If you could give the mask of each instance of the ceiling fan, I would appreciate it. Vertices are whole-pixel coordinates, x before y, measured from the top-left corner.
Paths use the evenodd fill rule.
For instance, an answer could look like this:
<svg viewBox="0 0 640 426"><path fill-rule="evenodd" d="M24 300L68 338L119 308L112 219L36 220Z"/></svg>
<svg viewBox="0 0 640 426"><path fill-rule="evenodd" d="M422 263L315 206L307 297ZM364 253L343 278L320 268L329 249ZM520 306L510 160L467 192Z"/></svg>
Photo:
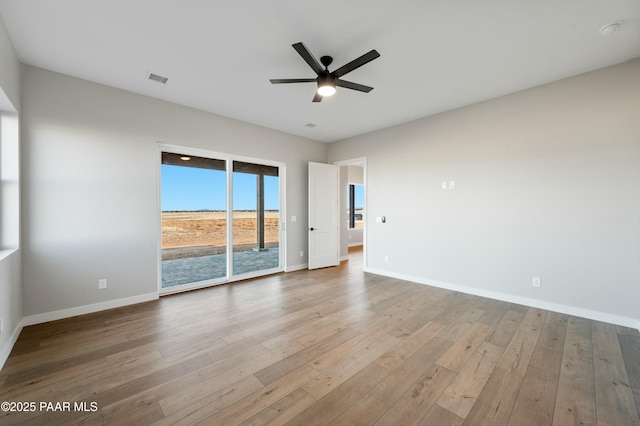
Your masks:
<svg viewBox="0 0 640 426"><path fill-rule="evenodd" d="M340 79L344 75L358 68L379 57L380 55L375 49L368 52L354 60L329 73L328 67L333 61L332 56L322 56L319 63L302 42L292 44L293 47L314 71L318 76L314 78L284 79L271 79L271 84L298 83L317 82L317 91L312 102L320 102L324 96L332 96L336 91L336 86L342 87L367 93L374 89L372 87L363 85Z"/></svg>

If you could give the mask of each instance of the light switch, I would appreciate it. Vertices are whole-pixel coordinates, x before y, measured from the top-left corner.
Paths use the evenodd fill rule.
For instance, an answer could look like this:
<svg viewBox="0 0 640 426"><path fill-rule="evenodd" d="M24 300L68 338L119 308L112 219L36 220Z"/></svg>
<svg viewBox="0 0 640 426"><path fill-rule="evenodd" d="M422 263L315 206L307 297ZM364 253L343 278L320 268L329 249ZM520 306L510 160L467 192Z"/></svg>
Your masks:
<svg viewBox="0 0 640 426"><path fill-rule="evenodd" d="M448 182L446 181L442 181L442 189L448 189Z"/></svg>

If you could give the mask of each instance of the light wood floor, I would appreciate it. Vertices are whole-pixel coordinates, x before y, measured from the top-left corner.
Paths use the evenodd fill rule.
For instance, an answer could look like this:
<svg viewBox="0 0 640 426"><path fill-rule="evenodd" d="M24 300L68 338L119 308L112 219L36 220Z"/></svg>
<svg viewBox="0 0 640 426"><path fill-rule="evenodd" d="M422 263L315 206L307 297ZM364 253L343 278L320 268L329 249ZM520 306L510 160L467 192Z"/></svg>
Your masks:
<svg viewBox="0 0 640 426"><path fill-rule="evenodd" d="M346 265L317 271L300 271L166 297L148 303L25 328L0 375L0 401L36 402L35 412L0 412L0 424L221 424L365 424L574 425L639 425L640 377L640 333L631 329L363 273L358 251ZM40 411L39 402L71 402L71 412ZM73 403L95 403L98 411L73 411Z"/></svg>

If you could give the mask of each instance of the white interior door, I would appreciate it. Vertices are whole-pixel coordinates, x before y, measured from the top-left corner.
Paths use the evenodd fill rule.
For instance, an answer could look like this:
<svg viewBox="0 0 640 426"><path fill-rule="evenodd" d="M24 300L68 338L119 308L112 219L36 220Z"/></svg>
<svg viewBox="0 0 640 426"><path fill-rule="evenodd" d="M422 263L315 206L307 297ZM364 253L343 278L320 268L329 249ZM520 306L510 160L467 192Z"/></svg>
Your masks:
<svg viewBox="0 0 640 426"><path fill-rule="evenodd" d="M313 269L339 265L338 228L338 182L339 168L335 165L309 162L309 186L308 239L309 243L308 252L308 268Z"/></svg>

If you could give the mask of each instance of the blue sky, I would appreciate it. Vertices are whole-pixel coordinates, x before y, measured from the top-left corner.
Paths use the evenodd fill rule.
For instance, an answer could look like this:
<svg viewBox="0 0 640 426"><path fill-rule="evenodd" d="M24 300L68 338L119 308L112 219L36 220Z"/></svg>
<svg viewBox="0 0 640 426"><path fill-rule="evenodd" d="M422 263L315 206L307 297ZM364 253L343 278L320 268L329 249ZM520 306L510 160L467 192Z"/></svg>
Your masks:
<svg viewBox="0 0 640 426"><path fill-rule="evenodd" d="M354 195L355 201L354 199L355 208L358 209L363 209L364 207L364 186L360 185L355 185L354 191Z"/></svg>
<svg viewBox="0 0 640 426"><path fill-rule="evenodd" d="M226 210L226 172L215 170L167 165L162 165L162 187L161 191L162 201L162 211L222 210ZM240 173L233 173L233 180L234 185L233 194L234 210L256 210L256 175ZM279 210L278 177L265 176L265 210Z"/></svg>

